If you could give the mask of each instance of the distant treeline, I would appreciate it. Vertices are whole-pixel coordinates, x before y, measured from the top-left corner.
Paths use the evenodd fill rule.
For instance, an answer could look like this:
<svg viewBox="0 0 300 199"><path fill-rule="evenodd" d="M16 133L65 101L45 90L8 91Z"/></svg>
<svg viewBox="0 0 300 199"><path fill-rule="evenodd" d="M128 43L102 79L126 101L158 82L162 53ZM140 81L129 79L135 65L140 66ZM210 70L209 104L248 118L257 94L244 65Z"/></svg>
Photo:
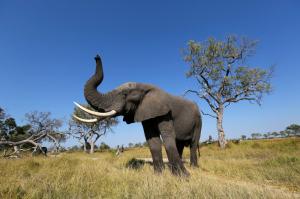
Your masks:
<svg viewBox="0 0 300 199"><path fill-rule="evenodd" d="M51 142L55 144L53 146L49 147L50 151L57 151L60 147L60 143L65 141L68 137L68 132L64 132L60 130L63 124L62 120L54 118L51 118L51 112L37 112L37 111L25 114L25 118L27 123L24 125L17 125L17 124L14 118L6 114L4 110L0 106L0 150L6 149L15 145L9 144L9 142L13 142L28 141L16 146L19 148L14 148L14 151L17 152L23 149L32 148L36 148L41 147L43 142ZM264 133L252 133L250 138L242 134L240 138L232 139L230 141L234 141L250 139L263 139L282 138L289 137L300 136L300 125L296 124L291 124L281 131L277 131ZM147 142L129 143L126 145L120 145L114 148L110 147L109 145L102 141L99 145L94 144L93 148L98 151L103 151L120 149L124 149L124 150L132 148L144 147L148 146ZM80 151L84 150L84 146L75 145L67 148L67 150L74 151ZM202 140L201 144L207 144L212 143L216 141L211 136L206 140ZM91 147L90 143L86 140L85 145L86 149L85 150L89 150ZM87 133L90 133L89 127L88 129ZM81 132L76 128L77 132Z"/></svg>
<svg viewBox="0 0 300 199"><path fill-rule="evenodd" d="M99 146L97 145L93 146L95 147L95 151L105 151L114 150L118 148L124 148L125 150L128 149L133 148L146 147L148 146L147 142L129 143L126 145L119 145L116 147L112 147L105 143L106 142L101 142ZM82 151L83 149L83 147L81 146L76 145L66 148L71 151ZM88 144L87 148L88 150L90 146Z"/></svg>
<svg viewBox="0 0 300 199"><path fill-rule="evenodd" d="M277 132L278 131L263 133L252 133L251 136L252 139L261 139L266 138L264 139L276 138L280 138L291 137L300 136L300 125L296 124L292 124L287 127L286 128L285 130ZM242 135L241 139L246 139L246 136L244 135Z"/></svg>
<svg viewBox="0 0 300 199"><path fill-rule="evenodd" d="M250 138L245 135L241 135L241 137L239 138L235 138L228 140L231 141L236 142L239 140L245 140L266 139L280 138L295 137L299 137L300 135L300 125L296 124L291 124L282 131L278 131L263 133L252 133ZM208 139L202 142L202 144L208 144L218 141L214 139L213 139L211 135L210 135Z"/></svg>

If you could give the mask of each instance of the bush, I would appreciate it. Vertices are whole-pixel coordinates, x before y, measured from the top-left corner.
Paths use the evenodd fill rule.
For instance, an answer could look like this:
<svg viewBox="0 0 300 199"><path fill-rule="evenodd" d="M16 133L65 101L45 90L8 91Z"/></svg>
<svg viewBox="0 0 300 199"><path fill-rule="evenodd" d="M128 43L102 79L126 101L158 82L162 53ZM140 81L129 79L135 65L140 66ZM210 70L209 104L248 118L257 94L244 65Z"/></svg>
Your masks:
<svg viewBox="0 0 300 199"><path fill-rule="evenodd" d="M133 158L129 160L126 164L126 168L134 169L138 169L142 168L145 163L145 161L136 159L137 158Z"/></svg>

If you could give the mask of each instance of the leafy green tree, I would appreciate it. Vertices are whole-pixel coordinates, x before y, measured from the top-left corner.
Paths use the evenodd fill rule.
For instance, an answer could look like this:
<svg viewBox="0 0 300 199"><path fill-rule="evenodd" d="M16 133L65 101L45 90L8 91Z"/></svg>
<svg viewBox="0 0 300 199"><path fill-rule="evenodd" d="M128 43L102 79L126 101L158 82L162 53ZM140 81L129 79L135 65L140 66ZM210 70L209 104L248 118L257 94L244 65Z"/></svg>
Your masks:
<svg viewBox="0 0 300 199"><path fill-rule="evenodd" d="M275 138L279 136L281 134L275 131L270 134Z"/></svg>
<svg viewBox="0 0 300 199"><path fill-rule="evenodd" d="M144 145L141 143L137 143L133 146L136 147L142 147Z"/></svg>
<svg viewBox="0 0 300 199"><path fill-rule="evenodd" d="M246 135L242 135L241 138L242 140L246 140L247 136Z"/></svg>
<svg viewBox="0 0 300 199"><path fill-rule="evenodd" d="M287 133L284 129L284 131L280 131L280 136L283 137L287 137Z"/></svg>
<svg viewBox="0 0 300 199"><path fill-rule="evenodd" d="M18 126L14 118L10 117L9 118L1 107L0 109L0 140L5 141L11 141L15 142L23 140L32 135L31 130L30 132L31 127L30 125Z"/></svg>
<svg viewBox="0 0 300 199"><path fill-rule="evenodd" d="M272 68L268 69L257 68L249 67L246 63L246 59L254 54L257 42L246 38L239 38L235 36L229 36L223 41L218 41L214 38L210 38L204 42L197 42L193 40L189 41L187 47L184 51L184 60L191 66L187 73L187 77L193 77L196 79L199 89L195 90L188 90L186 93L190 92L195 94L206 102L212 111L212 114L204 113L203 114L216 118L219 144L221 148L225 148L226 144L225 134L223 126L224 109L231 104L246 100L246 101L255 102L260 105L263 95L271 91L271 81Z"/></svg>
<svg viewBox="0 0 300 199"><path fill-rule="evenodd" d="M100 146L99 147L100 150L106 150L110 149L110 146L105 143L106 142L101 142Z"/></svg>
<svg viewBox="0 0 300 199"><path fill-rule="evenodd" d="M260 133L252 133L251 135L252 139L257 139L263 135Z"/></svg>
<svg viewBox="0 0 300 199"><path fill-rule="evenodd" d="M294 124L289 125L288 128L287 126L285 131L287 134L287 136L300 136L300 125Z"/></svg>
<svg viewBox="0 0 300 199"><path fill-rule="evenodd" d="M130 148L134 147L134 144L132 143L128 143L128 147Z"/></svg>
<svg viewBox="0 0 300 199"><path fill-rule="evenodd" d="M4 119L5 114L4 109L0 107L0 120Z"/></svg>

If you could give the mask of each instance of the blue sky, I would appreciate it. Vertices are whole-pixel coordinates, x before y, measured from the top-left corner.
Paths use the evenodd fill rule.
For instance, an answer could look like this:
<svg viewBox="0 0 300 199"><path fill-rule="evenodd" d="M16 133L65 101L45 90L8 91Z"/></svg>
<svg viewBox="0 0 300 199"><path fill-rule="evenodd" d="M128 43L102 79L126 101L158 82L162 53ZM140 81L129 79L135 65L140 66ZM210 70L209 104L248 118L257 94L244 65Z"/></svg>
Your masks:
<svg viewBox="0 0 300 199"><path fill-rule="evenodd" d="M97 53L101 54L104 66L105 78L100 90L107 91L127 81L152 83L175 95L182 95L186 89L195 88L195 81L184 76L189 67L182 60L181 50L190 39L202 41L211 36L221 39L230 34L240 35L259 40L256 55L247 62L253 66L267 67L275 63L276 69L273 80L274 92L264 98L262 107L244 102L230 106L225 113L224 126L228 137L238 137L242 134L249 135L254 132L264 132L281 130L292 123L300 123L299 93L300 55L300 5L299 1L175 1L33 1L0 0L0 106L5 108L10 115L16 118L19 123L24 123L24 113L35 110L52 112L54 117L62 118L67 121L73 109L73 100L84 103L83 90L84 83L94 71L94 57ZM140 123L128 125L123 122L113 129L115 133L107 135L103 140L113 146L130 142L142 142L146 140ZM204 115L202 140L206 140L209 134L216 138L215 120ZM197 102L199 107L205 111L209 111L207 104L190 95L186 97Z"/></svg>

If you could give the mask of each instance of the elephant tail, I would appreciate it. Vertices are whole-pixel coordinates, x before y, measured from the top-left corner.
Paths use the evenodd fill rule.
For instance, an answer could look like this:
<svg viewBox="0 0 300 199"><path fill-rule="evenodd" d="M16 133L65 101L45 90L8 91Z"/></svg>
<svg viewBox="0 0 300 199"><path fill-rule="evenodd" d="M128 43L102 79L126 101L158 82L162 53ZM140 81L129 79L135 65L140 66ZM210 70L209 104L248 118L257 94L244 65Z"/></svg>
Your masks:
<svg viewBox="0 0 300 199"><path fill-rule="evenodd" d="M200 113L199 113L196 123L194 130L194 136L192 142L192 143L194 146L196 145L197 147L198 155L200 158L200 140L202 125L202 119Z"/></svg>

